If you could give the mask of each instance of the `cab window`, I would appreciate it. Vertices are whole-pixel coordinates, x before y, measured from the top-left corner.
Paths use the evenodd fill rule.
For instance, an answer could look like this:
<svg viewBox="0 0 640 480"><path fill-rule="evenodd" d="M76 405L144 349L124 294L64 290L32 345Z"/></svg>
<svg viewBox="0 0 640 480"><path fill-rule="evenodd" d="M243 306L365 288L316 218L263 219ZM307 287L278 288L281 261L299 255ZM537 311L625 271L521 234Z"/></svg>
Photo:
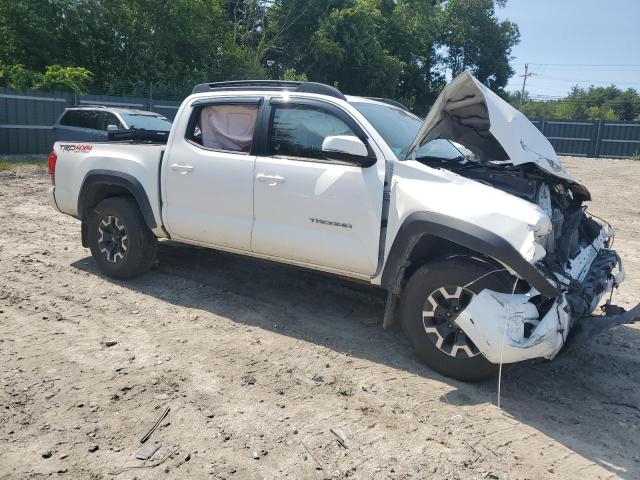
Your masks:
<svg viewBox="0 0 640 480"><path fill-rule="evenodd" d="M280 156L299 157L303 158L325 160L326 156L322 149L322 145L325 138L330 136L343 135L356 136L351 128L343 121L334 115L318 108L296 105L277 105L273 113L269 149L271 155Z"/></svg>
<svg viewBox="0 0 640 480"><path fill-rule="evenodd" d="M206 149L250 153L258 110L258 104L217 103L212 105L205 105L194 108L187 132L186 139Z"/></svg>
<svg viewBox="0 0 640 480"><path fill-rule="evenodd" d="M60 121L61 125L84 128L100 130L100 121L99 114L103 113L90 110L71 110L66 112Z"/></svg>

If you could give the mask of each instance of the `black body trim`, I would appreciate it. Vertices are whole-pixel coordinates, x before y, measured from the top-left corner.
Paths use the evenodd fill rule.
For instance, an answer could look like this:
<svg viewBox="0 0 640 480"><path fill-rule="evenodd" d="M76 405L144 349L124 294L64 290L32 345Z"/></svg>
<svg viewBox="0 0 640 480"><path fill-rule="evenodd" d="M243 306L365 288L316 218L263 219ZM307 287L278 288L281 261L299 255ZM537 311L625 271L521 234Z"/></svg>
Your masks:
<svg viewBox="0 0 640 480"><path fill-rule="evenodd" d="M407 218L400 228L393 243L382 274L382 286L390 290L395 290L399 272L403 270L411 250L419 238L424 235L429 235L447 240L497 260L508 266L542 294L547 297L557 297L561 292L553 285L533 266L527 262L517 250L503 238L490 231L469 223L442 214L427 212L415 212Z"/></svg>
<svg viewBox="0 0 640 480"><path fill-rule="evenodd" d="M132 194L136 201L144 218L145 222L150 229L156 228L157 226L149 200L145 190L141 183L134 177L128 174L122 172L99 169L88 171L83 181L78 200L78 213L80 218L83 219L86 212L84 210L90 197L91 190L99 185L112 185L121 187L127 190Z"/></svg>

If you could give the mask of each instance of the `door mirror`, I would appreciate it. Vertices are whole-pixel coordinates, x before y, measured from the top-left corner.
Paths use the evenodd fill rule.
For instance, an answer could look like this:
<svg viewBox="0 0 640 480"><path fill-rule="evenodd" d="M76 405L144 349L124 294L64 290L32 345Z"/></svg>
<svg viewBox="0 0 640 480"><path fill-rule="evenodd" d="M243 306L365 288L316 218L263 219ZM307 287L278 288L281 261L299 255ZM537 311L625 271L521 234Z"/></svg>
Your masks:
<svg viewBox="0 0 640 480"><path fill-rule="evenodd" d="M107 124L107 131L110 132L119 131L119 127L117 125L113 124L109 124L108 126Z"/></svg>
<svg viewBox="0 0 640 480"><path fill-rule="evenodd" d="M357 163L364 167L372 166L376 160L374 156L370 156L366 145L360 139L355 136L340 135L338 136L330 136L325 138L322 145L322 150L329 159L339 160Z"/></svg>

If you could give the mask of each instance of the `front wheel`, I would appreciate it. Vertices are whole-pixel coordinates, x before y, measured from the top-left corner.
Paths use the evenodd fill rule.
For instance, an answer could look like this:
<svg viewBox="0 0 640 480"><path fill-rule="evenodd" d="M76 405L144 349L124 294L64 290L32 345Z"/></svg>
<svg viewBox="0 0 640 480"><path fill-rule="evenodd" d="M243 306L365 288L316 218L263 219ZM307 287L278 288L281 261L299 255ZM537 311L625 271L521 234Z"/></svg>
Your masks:
<svg viewBox="0 0 640 480"><path fill-rule="evenodd" d="M486 288L502 292L509 292L509 278L495 268L481 261L468 257L455 257L430 262L419 268L409 280L403 292L401 303L401 322L410 342L418 355L431 369L450 377L464 381L480 381L497 373L497 365L491 363L482 355L477 347L456 324L456 318L469 304L474 296Z"/></svg>
<svg viewBox="0 0 640 480"><path fill-rule="evenodd" d="M146 272L151 266L156 256L157 240L144 221L137 205L133 199L124 197L116 197L106 199L99 203L91 213L88 222L89 247L95 262L99 269L108 276L121 279L130 278Z"/></svg>

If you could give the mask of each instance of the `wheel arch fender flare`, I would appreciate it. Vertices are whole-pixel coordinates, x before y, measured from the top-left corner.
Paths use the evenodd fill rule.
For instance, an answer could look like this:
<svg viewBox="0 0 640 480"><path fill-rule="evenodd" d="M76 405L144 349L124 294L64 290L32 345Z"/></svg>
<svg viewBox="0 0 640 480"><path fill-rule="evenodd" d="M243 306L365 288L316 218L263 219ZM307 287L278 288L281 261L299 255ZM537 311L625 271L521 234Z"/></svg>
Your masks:
<svg viewBox="0 0 640 480"><path fill-rule="evenodd" d="M557 297L560 293L557 287L552 284L511 245L507 240L492 232L476 225L442 214L431 212L414 212L407 217L399 229L396 235L384 265L381 281L382 286L391 292L398 294L405 267L413 249L423 235L428 235L451 242L483 255L497 260L510 268L546 297Z"/></svg>
<svg viewBox="0 0 640 480"><path fill-rule="evenodd" d="M88 212L87 210L93 207L92 203L97 199L94 196L99 187L117 186L129 192L136 201L145 222L150 229L156 228L157 224L148 196L140 181L127 173L109 170L99 169L95 169L88 172L84 177L78 198L77 210L79 218L83 220Z"/></svg>

